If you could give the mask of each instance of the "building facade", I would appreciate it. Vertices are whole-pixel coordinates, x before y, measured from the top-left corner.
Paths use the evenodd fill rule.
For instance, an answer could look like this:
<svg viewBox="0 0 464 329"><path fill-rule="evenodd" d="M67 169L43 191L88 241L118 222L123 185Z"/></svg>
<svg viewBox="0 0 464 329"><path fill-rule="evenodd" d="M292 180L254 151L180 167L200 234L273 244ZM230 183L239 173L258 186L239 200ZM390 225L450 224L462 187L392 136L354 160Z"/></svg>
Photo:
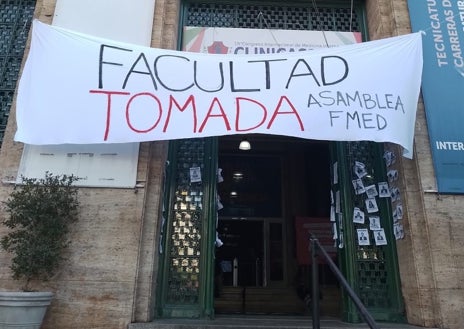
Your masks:
<svg viewBox="0 0 464 329"><path fill-rule="evenodd" d="M35 148L14 141L16 122L14 94L19 71L29 47L28 34L32 19L94 35L165 49L181 49L186 37L184 26L234 28L360 32L365 42L412 32L407 0L332 1L281 3L263 1L249 2L146 0L134 4L129 1L103 1L97 5L91 1L43 0L6 0L0 4L5 38L2 42L2 108L5 127L0 154L1 200L6 200L19 175L49 170L54 173L73 172L89 178L79 191L81 204L80 219L72 229L72 242L60 271L50 282L38 284L55 292L55 298L46 316L44 328L126 328L130 323L155 321L165 317L212 318L218 313L254 313L309 314L305 301L310 283L310 263L304 254L307 236L298 234L305 230L316 233L376 320L402 322L427 327L464 328L461 312L464 308L463 240L464 230L462 194L438 194L423 100L418 103L413 160L403 158L397 145L380 143L307 141L293 138L250 135L251 151L238 151L240 138L236 136L170 141L154 141L113 148ZM320 262L323 313L351 322L360 320L354 307L328 270L325 261ZM353 185L359 177L365 186L383 183L395 194L385 198L378 197L374 220L368 221L365 196L355 192ZM0 289L17 289L21 284L11 280L8 265L0 268ZM379 220L387 244L375 243L375 217ZM366 212L365 222L352 222L353 209ZM191 168L200 168L201 180L192 182ZM363 231L370 235L371 243L363 244L360 235ZM1 264L8 264L10 255L1 252ZM331 206L338 217L330 224ZM118 154L108 162L101 154ZM334 231L338 234L337 247L332 247ZM270 297L273 293L283 297L277 303ZM366 175L357 175L356 169L366 170ZM218 208L217 194L222 199ZM339 218L346 218L341 227ZM72 165L62 159L74 160Z"/></svg>

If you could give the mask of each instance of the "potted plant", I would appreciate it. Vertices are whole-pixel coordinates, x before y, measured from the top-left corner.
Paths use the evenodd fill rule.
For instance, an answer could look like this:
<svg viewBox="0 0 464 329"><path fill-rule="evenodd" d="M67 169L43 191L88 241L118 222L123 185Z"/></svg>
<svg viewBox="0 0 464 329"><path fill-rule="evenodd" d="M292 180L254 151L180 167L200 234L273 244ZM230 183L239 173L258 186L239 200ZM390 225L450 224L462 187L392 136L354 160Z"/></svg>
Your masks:
<svg viewBox="0 0 464 329"><path fill-rule="evenodd" d="M34 284L50 279L54 274L63 258L62 252L69 244L68 235L70 228L70 224L76 221L79 203L77 196L78 190L73 184L78 178L73 175L56 175L46 172L43 179L21 177L21 184L16 185L9 197L4 203L6 217L1 221L8 229L6 234L1 238L0 242L3 249L12 254L10 267L13 279L23 281L22 291L12 292L0 292L0 328L6 328L10 325L15 328L40 328L44 315L53 295L51 292L39 292L34 289ZM35 319L28 319L29 316L35 316ZM23 306L28 306L24 310Z"/></svg>

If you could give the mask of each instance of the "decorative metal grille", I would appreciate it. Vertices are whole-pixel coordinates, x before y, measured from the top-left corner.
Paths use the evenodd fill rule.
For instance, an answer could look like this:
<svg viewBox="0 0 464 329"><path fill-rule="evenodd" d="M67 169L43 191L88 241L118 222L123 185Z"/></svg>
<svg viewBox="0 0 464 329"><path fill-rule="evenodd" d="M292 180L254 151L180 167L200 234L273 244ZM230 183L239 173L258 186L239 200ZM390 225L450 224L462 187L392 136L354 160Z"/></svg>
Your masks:
<svg viewBox="0 0 464 329"><path fill-rule="evenodd" d="M7 123L21 64L26 44L36 2L35 0L2 0L0 3L0 146L3 139L5 130Z"/></svg>
<svg viewBox="0 0 464 329"><path fill-rule="evenodd" d="M346 31L360 31L360 27L359 20L355 11L351 12L350 8L316 7L311 7L303 5L283 6L265 5L230 4L212 3L191 3L187 5L185 25L190 26L239 28L272 29L303 30Z"/></svg>
<svg viewBox="0 0 464 329"><path fill-rule="evenodd" d="M374 241L373 231L371 231L365 202L367 198L366 193L355 195L353 192L353 207L357 207L366 214L365 224L354 223L355 228L354 232L353 241L357 241L356 229L367 229L370 236L370 245L357 246L356 252L357 260L355 265L358 277L358 295L366 307L373 308L381 308L390 307L390 298L388 298L391 287L389 285L388 275L386 260L385 246L377 246ZM381 173L375 172L375 164L378 159L378 153L375 143L369 142L347 142L347 153L353 180L359 178L355 174L353 169L356 161L364 163L367 174L362 178L364 186L372 185L384 181L385 175ZM378 205L379 211L371 215L379 215L381 228L386 228L392 224L388 218L383 217L379 214L387 201L378 198ZM390 238L389 243L394 243Z"/></svg>
<svg viewBox="0 0 464 329"><path fill-rule="evenodd" d="M173 204L173 210L170 220L170 231L169 268L167 302L174 304L195 304L199 302L200 271L200 246L203 212L203 182L191 182L191 176L190 169L198 167L203 171L204 165L204 139L187 139L178 141L177 156L175 200Z"/></svg>

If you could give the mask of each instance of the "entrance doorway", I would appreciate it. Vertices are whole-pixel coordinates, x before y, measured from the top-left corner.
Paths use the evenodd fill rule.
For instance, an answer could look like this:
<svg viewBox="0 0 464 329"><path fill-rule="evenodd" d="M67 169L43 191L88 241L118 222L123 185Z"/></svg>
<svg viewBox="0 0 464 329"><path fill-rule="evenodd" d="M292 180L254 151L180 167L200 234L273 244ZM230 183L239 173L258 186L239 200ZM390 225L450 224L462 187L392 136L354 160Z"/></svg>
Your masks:
<svg viewBox="0 0 464 329"><path fill-rule="evenodd" d="M392 224L390 198L377 198L378 216L389 244L360 245L356 235L359 230L370 232L370 220L363 223L354 222L353 210L357 207L369 214L366 208L367 194L354 194L356 164L362 163L366 169L364 187L387 182L385 167L382 163L383 145L370 142L329 142L268 135L248 135L251 151L239 151L240 136L187 139L170 142L161 240L159 281L157 293L157 313L159 317L203 317L224 313L305 314L309 312L308 302L311 266L307 256L309 232L317 231L316 235L327 249L332 247L334 260L376 320L391 321L402 321L402 303ZM340 289L325 263L318 263L322 292L321 315L339 316L349 322L359 321L357 310L344 294L340 298ZM335 251L332 229L334 222L337 226L337 246ZM223 182L218 177L218 168L222 168ZM218 194L223 207L218 211ZM334 213L336 221L327 223ZM235 280L232 274L237 264Z"/></svg>
<svg viewBox="0 0 464 329"><path fill-rule="evenodd" d="M238 147L242 136L220 137L218 145L218 166L221 170L222 178L218 186L221 208L218 212L218 223L217 228L220 247L216 248L215 259L215 313L272 314L309 314L310 282L311 266L307 260L297 256L298 246L307 245L308 235L297 234L299 219L303 218L317 229L325 237L332 236L329 219L330 201L330 165L329 142L310 141L291 137L263 135L248 135L247 138L251 145L251 150L241 151ZM340 293L336 281L324 263L319 265L323 292L321 303L323 314L339 317ZM333 242L329 239L328 243L333 249Z"/></svg>

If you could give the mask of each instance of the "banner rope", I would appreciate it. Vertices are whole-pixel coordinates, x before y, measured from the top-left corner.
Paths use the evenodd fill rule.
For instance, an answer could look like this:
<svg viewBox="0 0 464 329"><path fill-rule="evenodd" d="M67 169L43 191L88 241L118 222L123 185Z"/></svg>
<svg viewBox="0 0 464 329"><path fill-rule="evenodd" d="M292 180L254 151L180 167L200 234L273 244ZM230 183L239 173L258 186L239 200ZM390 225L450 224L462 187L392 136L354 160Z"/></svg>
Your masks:
<svg viewBox="0 0 464 329"><path fill-rule="evenodd" d="M350 13L350 18L349 31L352 32L352 26L353 16L353 12L354 0L351 0Z"/></svg>
<svg viewBox="0 0 464 329"><path fill-rule="evenodd" d="M325 31L319 24L321 16L317 5L316 2L316 0L312 0L313 7L316 13L316 15L318 19L318 27L323 34L327 49L329 46Z"/></svg>
<svg viewBox="0 0 464 329"><path fill-rule="evenodd" d="M266 28L270 33L275 43L280 47L280 43L277 40L273 31L268 23L268 22L264 16L264 15L262 11L261 10L258 14L257 19L261 17L266 27Z"/></svg>

